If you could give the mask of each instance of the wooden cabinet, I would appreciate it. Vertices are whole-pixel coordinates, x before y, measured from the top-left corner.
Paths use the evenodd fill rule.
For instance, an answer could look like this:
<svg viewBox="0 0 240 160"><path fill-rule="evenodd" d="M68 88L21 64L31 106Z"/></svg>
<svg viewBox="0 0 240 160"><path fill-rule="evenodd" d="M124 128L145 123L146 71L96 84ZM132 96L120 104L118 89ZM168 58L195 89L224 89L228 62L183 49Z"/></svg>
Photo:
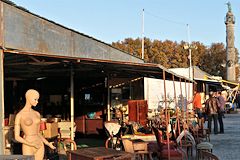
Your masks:
<svg viewBox="0 0 240 160"><path fill-rule="evenodd" d="M79 117L75 119L76 127L76 131L81 133L84 134L99 134L99 130L103 130L103 120L102 118L92 119L87 118L84 116L80 117Z"/></svg>
<svg viewBox="0 0 240 160"><path fill-rule="evenodd" d="M147 121L148 105L146 100L129 100L128 103L128 111L129 121L134 121L139 123L144 126L146 125Z"/></svg>

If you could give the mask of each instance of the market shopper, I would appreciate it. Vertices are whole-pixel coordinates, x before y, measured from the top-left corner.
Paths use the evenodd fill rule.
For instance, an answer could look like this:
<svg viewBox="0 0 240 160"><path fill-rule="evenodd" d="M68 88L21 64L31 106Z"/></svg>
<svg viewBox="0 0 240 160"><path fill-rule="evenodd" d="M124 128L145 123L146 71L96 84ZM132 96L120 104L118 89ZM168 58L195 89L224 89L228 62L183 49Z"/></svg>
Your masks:
<svg viewBox="0 0 240 160"><path fill-rule="evenodd" d="M55 149L55 145L54 147L52 143L50 143L44 138L40 132L40 113L32 109L32 105L34 107L38 104L39 94L36 90L30 89L25 94L26 101L25 105L22 110L19 111L16 116L15 121L14 131L15 133L15 138L18 142L22 143L22 151L23 155L34 155L35 159L36 160L43 160L44 154L44 144L48 146L52 149ZM25 136L21 137L20 132L21 128Z"/></svg>
<svg viewBox="0 0 240 160"><path fill-rule="evenodd" d="M212 92L210 92L210 96L208 100L207 100L205 104L206 110L206 112L208 116L208 128L211 133L212 118L214 122L214 134L218 134L218 114L220 106L219 102L216 96L216 93Z"/></svg>
<svg viewBox="0 0 240 160"><path fill-rule="evenodd" d="M223 134L224 132L224 123L223 125L224 110L225 104L226 102L223 96L221 95L221 91L218 91L217 96L217 98L219 102L220 107L219 108L218 115L218 119L220 130L219 134L220 133Z"/></svg>
<svg viewBox="0 0 240 160"><path fill-rule="evenodd" d="M188 102L193 104L193 108L195 112L198 116L198 123L201 128L203 128L203 124L204 120L203 119L202 108L201 97L200 92L199 92L195 90L194 92L194 96L192 101Z"/></svg>

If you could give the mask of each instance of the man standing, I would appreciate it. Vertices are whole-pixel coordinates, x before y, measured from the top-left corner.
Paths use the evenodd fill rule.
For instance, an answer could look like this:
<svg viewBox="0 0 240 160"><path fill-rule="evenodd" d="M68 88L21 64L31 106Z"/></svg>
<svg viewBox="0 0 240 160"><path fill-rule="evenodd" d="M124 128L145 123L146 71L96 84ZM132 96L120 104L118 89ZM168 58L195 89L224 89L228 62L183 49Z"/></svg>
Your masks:
<svg viewBox="0 0 240 160"><path fill-rule="evenodd" d="M225 103L226 103L224 98L221 94L221 91L218 91L217 96L219 102L220 108L219 106L218 119L220 128L220 132L218 133L223 134L224 132L224 130L223 119L222 119L224 115L224 111Z"/></svg>
<svg viewBox="0 0 240 160"><path fill-rule="evenodd" d="M210 92L210 97L206 102L206 112L208 116L208 128L211 133L211 130L212 118L214 122L214 134L218 134L218 118L219 106L220 106L219 102L214 93L215 92Z"/></svg>

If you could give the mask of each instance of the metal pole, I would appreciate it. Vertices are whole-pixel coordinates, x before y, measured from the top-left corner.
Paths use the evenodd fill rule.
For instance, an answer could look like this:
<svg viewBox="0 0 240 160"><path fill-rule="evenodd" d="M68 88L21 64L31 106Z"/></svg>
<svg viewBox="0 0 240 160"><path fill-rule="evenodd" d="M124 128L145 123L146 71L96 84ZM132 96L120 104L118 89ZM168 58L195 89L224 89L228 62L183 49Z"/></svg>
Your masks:
<svg viewBox="0 0 240 160"><path fill-rule="evenodd" d="M71 93L70 102L71 112L70 110L71 114L70 112L71 116L71 140L74 140L74 73L72 65L71 68L70 83L71 83L70 86ZM73 150L73 145L71 145L71 149Z"/></svg>
<svg viewBox="0 0 240 160"><path fill-rule="evenodd" d="M107 119L109 122L111 118L110 107L110 94L109 81L109 76L108 74L107 81Z"/></svg>
<svg viewBox="0 0 240 160"><path fill-rule="evenodd" d="M192 64L192 60L191 56L192 58L191 53L191 46L190 42L191 44L190 35L190 28L188 23L187 26L187 30L188 40L188 44L189 58L188 56L189 60L189 79L192 80L191 72Z"/></svg>
<svg viewBox="0 0 240 160"><path fill-rule="evenodd" d="M174 95L175 107L177 107L177 103L176 90L175 81L175 77L173 73L172 75L173 85L174 91Z"/></svg>
<svg viewBox="0 0 240 160"><path fill-rule="evenodd" d="M142 17L142 56L141 56L144 61L144 10L143 8Z"/></svg>
<svg viewBox="0 0 240 160"><path fill-rule="evenodd" d="M190 34L190 28L188 24L187 25L187 31L188 41L188 45L183 47L186 49L188 49L189 53L189 57L188 55L189 61L189 78L191 81L194 80L194 72L193 74L194 67L192 67L192 49L196 49L197 47L195 45L191 45ZM191 94L192 95L193 93L193 87L192 85Z"/></svg>
<svg viewBox="0 0 240 160"><path fill-rule="evenodd" d="M170 144L169 140L170 136L169 138L169 129L168 131L169 119L170 117L169 116L167 108L168 109L167 103L166 90L166 77L165 73L166 75L165 71L163 71L163 75L164 85L164 95L165 107L165 111L166 125L166 130L167 138L168 152L168 160L172 159L170 157L170 146L169 142Z"/></svg>
<svg viewBox="0 0 240 160"><path fill-rule="evenodd" d="M5 142L4 144L6 137L5 139L4 132L4 111L5 107L4 104L4 53L3 49L0 49L0 155L2 155L4 154ZM3 2L0 2L0 46L3 47L4 47L4 33L3 35L4 29L4 25L3 20L4 22L3 15Z"/></svg>
<svg viewBox="0 0 240 160"><path fill-rule="evenodd" d="M4 131L4 64L3 66L4 62L3 63L4 59L4 53L2 49L0 49L0 108L1 106L0 113L0 125L1 123L0 128L0 155L3 155L4 153L4 145L5 147L4 138L5 140Z"/></svg>
<svg viewBox="0 0 240 160"><path fill-rule="evenodd" d="M183 113L183 120L185 117L184 111L185 112L183 99L182 86L182 80L183 79L179 78L180 86L181 100L181 105Z"/></svg>
<svg viewBox="0 0 240 160"><path fill-rule="evenodd" d="M193 79L192 70L192 66L191 53L191 47L189 47L189 79L192 80Z"/></svg>
<svg viewBox="0 0 240 160"><path fill-rule="evenodd" d="M188 104L186 102L186 119L188 125ZM186 83L187 83L185 79L185 93L186 100L188 96L187 91L187 84Z"/></svg>

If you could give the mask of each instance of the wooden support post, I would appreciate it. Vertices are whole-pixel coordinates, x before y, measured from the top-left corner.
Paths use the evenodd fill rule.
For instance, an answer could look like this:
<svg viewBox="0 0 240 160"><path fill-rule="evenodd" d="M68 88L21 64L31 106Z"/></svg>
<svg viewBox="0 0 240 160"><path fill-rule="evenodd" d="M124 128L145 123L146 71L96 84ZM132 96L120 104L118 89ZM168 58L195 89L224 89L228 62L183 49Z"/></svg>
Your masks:
<svg viewBox="0 0 240 160"><path fill-rule="evenodd" d="M5 140L4 133L4 64L3 66L4 62L3 63L4 59L4 53L2 49L0 49L0 137L1 135L0 140L0 155L3 155L4 153L4 138Z"/></svg>

